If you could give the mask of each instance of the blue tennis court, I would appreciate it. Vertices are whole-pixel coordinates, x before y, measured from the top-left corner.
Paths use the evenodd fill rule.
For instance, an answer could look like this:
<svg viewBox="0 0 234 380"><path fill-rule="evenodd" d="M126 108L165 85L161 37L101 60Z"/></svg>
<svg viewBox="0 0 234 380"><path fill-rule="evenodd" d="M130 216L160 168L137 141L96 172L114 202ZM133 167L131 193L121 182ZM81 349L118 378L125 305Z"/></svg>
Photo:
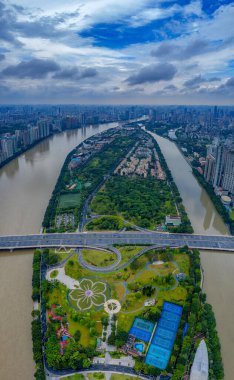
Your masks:
<svg viewBox="0 0 234 380"><path fill-rule="evenodd" d="M178 314L180 317L182 313L182 307L179 305L174 304L169 302L165 302L163 306L163 310L172 312L174 314Z"/></svg>
<svg viewBox="0 0 234 380"><path fill-rule="evenodd" d="M183 309L181 306L168 302L164 302L162 313L154 334L149 348L147 354L145 362L147 364L158 368L162 370L166 369L168 362L170 358L180 321Z"/></svg>
<svg viewBox="0 0 234 380"><path fill-rule="evenodd" d="M172 331L175 331L178 325L177 323L170 321L165 320L161 318L158 323L159 327L163 327L161 328Z"/></svg>
<svg viewBox="0 0 234 380"><path fill-rule="evenodd" d="M154 323L151 322L140 318L135 318L135 319L131 328L129 332L129 334L133 335L136 338L140 340L142 340L146 342L149 342L151 336L154 328Z"/></svg>
<svg viewBox="0 0 234 380"><path fill-rule="evenodd" d="M171 339L171 340L175 338L176 332L163 329L163 328L158 327L156 332L155 335L156 336L160 336L164 338Z"/></svg>

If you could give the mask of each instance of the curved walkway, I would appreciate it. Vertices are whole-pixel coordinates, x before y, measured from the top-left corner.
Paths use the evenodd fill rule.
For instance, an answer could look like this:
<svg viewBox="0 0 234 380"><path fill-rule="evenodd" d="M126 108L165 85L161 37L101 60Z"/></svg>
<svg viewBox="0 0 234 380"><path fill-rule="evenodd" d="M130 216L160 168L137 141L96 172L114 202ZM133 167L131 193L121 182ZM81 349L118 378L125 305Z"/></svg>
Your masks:
<svg viewBox="0 0 234 380"><path fill-rule="evenodd" d="M155 377L151 375L146 375L142 373L138 373L132 368L119 365L119 366L115 365L107 364L109 365L99 364L92 364L88 369L75 370L56 370L56 371L46 366L46 375L51 377L56 376L64 376L81 373L86 374L84 373L97 372L105 372L118 373L130 375L142 378L143 379L151 379L151 380L155 379Z"/></svg>
<svg viewBox="0 0 234 380"><path fill-rule="evenodd" d="M99 267L93 266L93 265L88 263L83 259L81 249L77 250L78 260L78 261L82 267L83 266L85 268L94 272L102 273L106 273L111 272L114 270L116 270L116 266L118 266L121 261L122 257L120 251L114 247L110 247L109 250L110 251L116 255L117 260L112 265L105 267Z"/></svg>
<svg viewBox="0 0 234 380"><path fill-rule="evenodd" d="M122 269L126 267L132 263L136 259L140 257L147 252L154 249L161 250L165 250L166 248L161 246L155 245L151 245L153 246L149 246L143 249L131 258L126 262L121 265L117 268L115 268L115 271Z"/></svg>

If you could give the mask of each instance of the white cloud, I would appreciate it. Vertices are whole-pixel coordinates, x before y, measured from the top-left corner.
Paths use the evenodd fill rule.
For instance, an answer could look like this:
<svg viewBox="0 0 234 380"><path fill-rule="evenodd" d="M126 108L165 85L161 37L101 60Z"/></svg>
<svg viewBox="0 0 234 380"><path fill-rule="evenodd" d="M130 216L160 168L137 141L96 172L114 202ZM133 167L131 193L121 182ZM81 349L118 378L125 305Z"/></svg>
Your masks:
<svg viewBox="0 0 234 380"><path fill-rule="evenodd" d="M160 64L164 58L150 56L151 50L159 47L162 42L154 43L136 44L120 50L93 46L91 39L83 39L78 35L77 31L99 23L125 22L129 26L136 27L144 25L152 21L167 18L179 13L183 16L183 23L176 19L166 27L177 32L177 38L165 40L183 50L195 40L203 40L215 48L203 52L180 62L171 55L168 63L176 64L178 72L168 85L175 85L174 94L180 94L184 82L198 75L208 79L211 75L226 79L231 76L231 69L228 64L233 57L231 42L234 37L233 29L234 9L232 5L221 6L211 18L203 13L200 0L196 0L185 6L173 5L168 0L168 5L164 10L161 6L163 0L100 0L72 0L68 2L64 0L34 0L29 4L28 0L16 0L13 4L25 6L27 11L16 15L17 21L26 22L38 22L42 19L54 28L55 32L53 36L35 36L24 34L19 30L13 29L13 35L24 47L15 46L13 50L10 42L5 42L1 45L11 51L3 54L7 57L0 64L0 71L7 67L33 58L54 60L64 67L77 66L88 66L98 70L98 78L90 78L90 82L79 84L79 90L84 96L91 93L94 83L98 83L97 88L93 94L94 99L104 99L102 92L120 101L121 97L125 98L125 93L134 98L133 91L129 91L125 81L129 76L133 76L146 65ZM47 85L48 90L55 87L52 79L48 78L47 83L41 82L19 81L11 79L5 82L14 88L29 91L37 97ZM166 84L160 83L154 84L148 83L144 87L144 94L141 90L135 99L141 98L148 101L156 91L162 93ZM212 89L220 84L205 82L200 87ZM199 16L193 23L185 20L191 15ZM64 86L64 90L69 94L67 84L61 80L59 90ZM77 91L78 85L74 84L74 95ZM118 87L118 91L110 91ZM58 29L61 33L55 34ZM192 98L193 90L189 96ZM198 98L198 92L194 95ZM114 94L118 92L118 97Z"/></svg>

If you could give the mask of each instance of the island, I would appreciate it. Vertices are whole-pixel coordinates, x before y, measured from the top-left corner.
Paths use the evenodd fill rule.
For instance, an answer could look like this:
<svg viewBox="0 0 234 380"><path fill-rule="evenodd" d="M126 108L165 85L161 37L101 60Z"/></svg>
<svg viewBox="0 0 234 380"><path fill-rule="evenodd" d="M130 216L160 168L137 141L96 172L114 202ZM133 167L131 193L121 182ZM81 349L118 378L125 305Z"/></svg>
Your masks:
<svg viewBox="0 0 234 380"><path fill-rule="evenodd" d="M98 237L95 246L82 246L72 250L62 246L35 251L33 266L33 296L34 304L32 328L34 359L36 363L35 379L40 380L56 376L65 376L69 379L81 379L84 373L93 373L92 377L102 379L105 372L119 372L144 378L151 376L176 380L189 377L196 351L201 341L206 343L208 354L208 367L210 379L223 380L223 367L214 314L202 290L203 275L201 270L199 252L186 247L176 248L170 247L162 248L148 244L143 246L138 244L130 245L99 246ZM192 228L184 208L177 188L157 143L136 123L112 129L88 139L69 154L62 169L47 209L43 223L44 231L53 233L83 231L121 230L152 231L192 232Z"/></svg>

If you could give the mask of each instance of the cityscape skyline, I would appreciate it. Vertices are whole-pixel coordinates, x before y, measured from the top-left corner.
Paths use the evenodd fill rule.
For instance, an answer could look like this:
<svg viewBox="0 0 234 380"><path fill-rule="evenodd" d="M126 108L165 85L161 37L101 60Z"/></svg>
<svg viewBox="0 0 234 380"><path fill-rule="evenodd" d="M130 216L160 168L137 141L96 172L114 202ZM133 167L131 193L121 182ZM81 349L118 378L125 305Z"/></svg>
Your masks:
<svg viewBox="0 0 234 380"><path fill-rule="evenodd" d="M232 105L234 84L233 69L233 52L234 36L232 24L234 13L233 1L225 0L212 3L205 0L154 1L149 0L119 1L106 0L70 1L69 4L63 0L46 2L35 0L30 7L26 0L7 1L3 0L0 4L0 38L1 42L0 55L0 104L33 104L122 104L203 105Z"/></svg>

